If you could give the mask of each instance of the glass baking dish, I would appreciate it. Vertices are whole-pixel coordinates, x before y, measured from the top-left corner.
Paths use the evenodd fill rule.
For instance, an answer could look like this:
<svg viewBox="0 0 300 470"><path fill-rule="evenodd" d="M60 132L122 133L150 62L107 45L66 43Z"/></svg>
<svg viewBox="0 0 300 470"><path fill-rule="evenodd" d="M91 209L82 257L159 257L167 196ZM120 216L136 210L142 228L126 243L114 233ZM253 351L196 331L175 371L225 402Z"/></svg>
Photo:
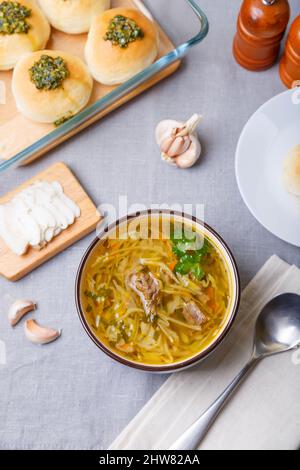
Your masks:
<svg viewBox="0 0 300 470"><path fill-rule="evenodd" d="M0 160L0 173L36 158L40 156L83 129L93 122L97 121L97 116L112 106L118 101L152 78L172 64L182 59L189 51L193 47L199 43L206 37L209 27L208 19L195 0L181 0L186 2L189 9L195 17L199 30L192 38L186 40L179 45L172 51L162 57L150 66L123 84L117 87L103 97L86 108L68 121L38 140L36 142L7 160ZM142 10L146 7L138 0L134 0L137 6ZM150 0L146 1L146 6L152 7ZM165 7L168 2L163 2ZM172 1L172 7L176 3ZM165 29L169 29L167 25Z"/></svg>

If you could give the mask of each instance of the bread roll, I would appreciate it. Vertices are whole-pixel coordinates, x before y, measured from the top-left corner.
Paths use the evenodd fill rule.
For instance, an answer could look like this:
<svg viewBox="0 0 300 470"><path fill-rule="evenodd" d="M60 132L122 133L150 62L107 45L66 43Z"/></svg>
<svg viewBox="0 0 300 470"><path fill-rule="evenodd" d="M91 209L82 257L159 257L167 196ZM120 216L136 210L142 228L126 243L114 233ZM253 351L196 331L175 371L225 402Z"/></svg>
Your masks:
<svg viewBox="0 0 300 470"><path fill-rule="evenodd" d="M51 123L71 117L80 111L88 102L90 98L93 86L93 80L85 64L77 57L65 52L52 50L45 50L25 55L18 63L13 72L12 89L18 110L25 116L32 120L45 123ZM31 75L30 70L36 62L40 60L42 56L57 58L62 58L67 67L68 72L68 76L62 80L61 84L55 89L38 89Z"/></svg>
<svg viewBox="0 0 300 470"><path fill-rule="evenodd" d="M122 83L126 81L153 63L158 53L158 32L154 23L137 10L131 9L118 8L109 10L94 18L91 28L89 32L85 50L86 61L91 72L95 80L105 85L114 85ZM135 21L137 25L141 30L143 35L127 45L127 47L122 47L118 44L114 44L111 40L104 38L109 30L110 21L118 15L120 15Z"/></svg>
<svg viewBox="0 0 300 470"><path fill-rule="evenodd" d="M8 70L13 68L21 56L26 53L36 51L45 47L50 35L50 26L46 18L43 13L33 1L29 0L18 0L19 5L27 7L30 11L30 15L25 20L29 27L28 31L19 33L15 32L11 34L0 33L0 70ZM0 5L4 3L2 0Z"/></svg>
<svg viewBox="0 0 300 470"><path fill-rule="evenodd" d="M52 26L59 30L69 34L74 34L85 33L89 31L93 17L101 13L110 7L110 0L39 0L40 5Z"/></svg>
<svg viewBox="0 0 300 470"><path fill-rule="evenodd" d="M300 197L300 144L292 150L286 159L284 165L284 181L286 189L292 194Z"/></svg>

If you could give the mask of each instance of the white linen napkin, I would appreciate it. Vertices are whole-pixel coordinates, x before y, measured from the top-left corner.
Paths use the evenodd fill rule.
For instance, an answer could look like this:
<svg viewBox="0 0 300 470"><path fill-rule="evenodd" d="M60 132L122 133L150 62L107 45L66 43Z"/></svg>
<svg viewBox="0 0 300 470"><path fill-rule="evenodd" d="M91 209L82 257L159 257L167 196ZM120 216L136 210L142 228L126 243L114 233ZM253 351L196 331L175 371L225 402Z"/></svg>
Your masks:
<svg viewBox="0 0 300 470"><path fill-rule="evenodd" d="M255 322L260 309L275 295L286 292L300 293L300 269L289 265L274 255L263 267L243 292L241 304L237 319L228 337L213 355L197 367L172 375L111 445L110 449L153 450L167 449L196 418L213 402L249 359L252 349L252 341ZM254 369L226 406L201 445L200 449L265 450L277 450L281 449L294 450L300 447L300 349L293 353L287 353L265 359Z"/></svg>

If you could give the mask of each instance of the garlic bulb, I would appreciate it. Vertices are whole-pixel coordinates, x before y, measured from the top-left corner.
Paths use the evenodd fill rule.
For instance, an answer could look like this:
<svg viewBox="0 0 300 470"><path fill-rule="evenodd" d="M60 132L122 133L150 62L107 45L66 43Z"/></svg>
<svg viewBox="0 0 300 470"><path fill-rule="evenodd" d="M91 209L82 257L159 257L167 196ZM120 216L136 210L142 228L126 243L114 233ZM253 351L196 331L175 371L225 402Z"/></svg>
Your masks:
<svg viewBox="0 0 300 470"><path fill-rule="evenodd" d="M18 300L13 303L9 309L8 315L8 319L11 326L15 326L21 319L23 316L32 311L36 309L36 303L32 301L28 300Z"/></svg>
<svg viewBox="0 0 300 470"><path fill-rule="evenodd" d="M156 129L156 139L161 151L161 156L163 160L172 165L182 169L189 168L195 164L201 155L201 145L197 136L196 129L202 117L195 113L186 123L173 120L164 120L159 123Z"/></svg>
<svg viewBox="0 0 300 470"><path fill-rule="evenodd" d="M31 319L26 321L24 326L25 334L28 340L34 343L39 344L46 344L54 341L61 335L61 331L54 329L40 326L35 320Z"/></svg>

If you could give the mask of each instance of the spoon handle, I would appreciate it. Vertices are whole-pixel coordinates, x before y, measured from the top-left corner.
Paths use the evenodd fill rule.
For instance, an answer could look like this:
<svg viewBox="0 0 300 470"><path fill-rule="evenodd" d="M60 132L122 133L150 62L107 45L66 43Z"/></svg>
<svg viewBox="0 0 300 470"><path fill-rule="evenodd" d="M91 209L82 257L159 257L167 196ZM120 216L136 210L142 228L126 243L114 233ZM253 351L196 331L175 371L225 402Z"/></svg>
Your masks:
<svg viewBox="0 0 300 470"><path fill-rule="evenodd" d="M196 450L204 438L225 404L242 381L256 364L260 358L253 357L224 391L215 401L187 430L182 434L180 438L176 440L170 448L170 450Z"/></svg>

